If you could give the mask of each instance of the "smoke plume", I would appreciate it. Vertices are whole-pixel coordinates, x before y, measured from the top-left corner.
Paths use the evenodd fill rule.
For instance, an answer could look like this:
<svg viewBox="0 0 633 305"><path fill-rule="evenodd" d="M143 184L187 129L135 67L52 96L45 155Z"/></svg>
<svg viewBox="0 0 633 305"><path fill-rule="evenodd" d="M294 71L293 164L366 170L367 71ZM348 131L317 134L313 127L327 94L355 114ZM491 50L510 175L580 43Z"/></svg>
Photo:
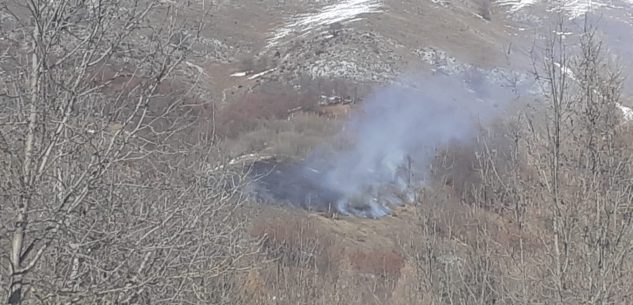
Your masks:
<svg viewBox="0 0 633 305"><path fill-rule="evenodd" d="M512 92L477 69L458 75L432 75L402 78L399 82L377 90L363 102L361 109L351 117L341 136L351 142L348 148L325 157L318 149L302 165L307 176L311 171L313 179L320 187L341 195L334 206L339 213L363 217L376 218L389 214L390 206L413 201L416 190L424 183L429 164L439 147L453 141L468 141L473 135L477 125L484 123L501 112L497 103L508 101L512 96Z"/></svg>

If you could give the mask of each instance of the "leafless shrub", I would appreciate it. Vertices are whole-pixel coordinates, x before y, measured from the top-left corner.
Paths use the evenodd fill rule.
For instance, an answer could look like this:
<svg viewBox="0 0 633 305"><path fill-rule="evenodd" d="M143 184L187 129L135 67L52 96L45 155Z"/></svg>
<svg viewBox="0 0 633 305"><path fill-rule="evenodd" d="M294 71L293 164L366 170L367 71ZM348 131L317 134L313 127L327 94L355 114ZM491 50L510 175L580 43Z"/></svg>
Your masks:
<svg viewBox="0 0 633 305"><path fill-rule="evenodd" d="M633 279L622 272L629 269L630 247L626 246L633 236L630 223L632 191L630 177L633 146L624 132L628 127L621 122L617 107L620 102L621 75L601 54L602 46L593 30L588 25L580 38L577 56L559 35L565 31L561 22L545 48L543 68L536 68L547 100L543 107L527 107L517 116L484 128L474 144L448 147L434 164L435 189L427 190L420 206L421 234L426 241L408 256L418 262L418 274L425 281L420 289L432 292L438 302L470 304L526 304L536 300L556 304L592 302L620 303L629 297L621 288L631 283ZM456 240L462 245L450 245ZM438 203L442 208L432 208Z"/></svg>
<svg viewBox="0 0 633 305"><path fill-rule="evenodd" d="M217 122L216 134L220 137L236 137L242 133L252 130L264 121L273 120L287 119L289 115L289 110L299 107L309 109L316 106L317 97L312 97L300 94L290 90L282 90L275 92L266 92L258 90L247 94L223 108L215 115Z"/></svg>
<svg viewBox="0 0 633 305"><path fill-rule="evenodd" d="M546 278L550 287L545 288L550 297L558 302L622 302L626 296L617 290L633 280L620 273L622 269L610 264L621 265L631 254L626 244L631 235L631 226L628 220L633 211L628 207L633 195L631 187L631 145L620 141L616 105L620 103L621 79L619 72L603 61L602 48L594 30L587 26L580 37L579 55L571 58L566 51L566 45L558 33L554 36L545 51L546 60L541 77L548 90L548 114L543 122L537 125L535 117L530 117L533 128L527 142L533 162L539 173L538 179L545 204L550 211L551 237L548 241L548 249L552 259L547 267L550 271ZM597 285L571 279L581 274ZM584 267L577 266L576 262L583 262ZM557 33L565 29L560 24ZM579 268L569 268L570 263Z"/></svg>
<svg viewBox="0 0 633 305"><path fill-rule="evenodd" d="M349 259L353 269L359 272L384 277L392 277L397 280L400 277L401 271L404 265L404 260L403 256L393 251L376 250L372 251L363 251L357 250L349 254Z"/></svg>
<svg viewBox="0 0 633 305"><path fill-rule="evenodd" d="M279 222L274 219L267 217L260 217L251 229L251 235L259 239L263 239L263 246L269 256L275 259L278 259L280 264L292 266L297 266L309 268L323 272L332 272L337 267L336 254L334 250L337 245L334 240L328 235L327 231L321 231L318 223L301 213L294 213L280 212L284 215L288 215L299 214L294 217L288 217L289 221Z"/></svg>
<svg viewBox="0 0 633 305"><path fill-rule="evenodd" d="M224 303L239 277L239 270L249 267L244 261L255 249L242 234L243 220L238 216L243 199L239 193L235 173L213 170L223 160L209 157L214 148L206 143L187 144L177 140L191 125L188 107L182 104L188 94L170 95L175 84L194 84L197 79L184 79L185 60L191 52L192 41L181 33L195 33L200 24L181 23L178 15L191 9L185 5L148 0L131 2L109 1L11 1L3 3L2 12L15 20L13 27L2 29L3 40L13 41L0 60L4 96L0 113L0 159L3 164L0 182L3 192L1 200L0 237L2 276L2 295L8 304L93 304Z"/></svg>

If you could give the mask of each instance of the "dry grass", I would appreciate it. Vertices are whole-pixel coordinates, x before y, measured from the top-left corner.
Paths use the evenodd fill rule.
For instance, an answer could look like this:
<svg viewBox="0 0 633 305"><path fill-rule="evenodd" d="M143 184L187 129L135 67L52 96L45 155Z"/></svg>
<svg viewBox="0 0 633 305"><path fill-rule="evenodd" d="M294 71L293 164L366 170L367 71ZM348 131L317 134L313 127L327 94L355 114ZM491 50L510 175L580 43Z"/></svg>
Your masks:
<svg viewBox="0 0 633 305"><path fill-rule="evenodd" d="M348 82L341 80L315 80L311 79L302 81L298 88L292 87L286 84L274 83L265 83L242 95L224 105L220 105L212 114L215 121L215 135L221 138L236 138L244 133L260 128L262 124L269 121L293 119L297 113L321 113L329 116L336 111L336 116L348 110L349 106L344 106L342 110L337 108L320 111L318 105L321 100L321 96L332 96L347 97L355 100L359 98L363 91L358 85L352 85Z"/></svg>
<svg viewBox="0 0 633 305"><path fill-rule="evenodd" d="M217 125L216 134L220 137L225 138L235 138L239 135L247 131L252 130L258 126L261 121L272 120L287 119L289 110L298 107L312 107L316 105L316 99L305 96L292 92L287 91L274 93L256 92L247 94L239 99L222 108L216 116L217 120Z"/></svg>
<svg viewBox="0 0 633 305"><path fill-rule="evenodd" d="M434 164L434 174L416 206L397 209L392 216L377 220L346 218L327 218L301 211L262 207L251 228L251 236L262 239L268 262L258 264L259 270L250 276L249 283L258 291L256 304L522 304L519 300L551 297L552 234L552 210L548 208L542 194L533 191L539 173L527 162L525 154L517 153L511 137L513 128L502 122L486 130L472 144L448 145L442 150ZM306 134L323 126L319 118L306 116L304 122L295 126L293 132ZM629 126L623 125L618 142L625 147L631 146ZM569 260L579 260L584 254L575 252ZM284 137L283 129L277 125L277 137Z"/></svg>
<svg viewBox="0 0 633 305"><path fill-rule="evenodd" d="M326 139L330 138L340 130L341 121L334 121L328 120L315 114L306 113L295 115L292 120L279 120L267 121L258 123L258 128L243 133L237 138L224 139L221 143L222 149L230 155L234 156L249 153L261 153L269 155L275 155L302 158L306 156L318 146L325 143Z"/></svg>
<svg viewBox="0 0 633 305"><path fill-rule="evenodd" d="M379 249L380 250L369 251L355 250L350 253L348 257L353 270L365 274L369 274L382 277L390 277L396 279L400 277L402 268L403 268L405 260L403 256L393 250L389 250Z"/></svg>
<svg viewBox="0 0 633 305"><path fill-rule="evenodd" d="M275 215L261 216L255 221L250 231L252 236L263 241L264 254L284 266L296 266L310 269L321 273L335 270L340 259L339 254L341 249L331 234L312 219L306 216L302 211L288 212L278 208L270 208L276 211Z"/></svg>
<svg viewBox="0 0 633 305"><path fill-rule="evenodd" d="M276 296L275 300L281 304L379 304L388 301L400 277L400 273L405 263L405 257L395 248L389 247L393 242L382 245L371 240L367 227L360 223L350 224L347 219L334 219L311 215L299 210L293 211L270 207L265 207L256 218L250 231L252 236L262 239L265 256L272 261L268 264L264 264L257 277L265 284L266 298L270 301L271 296Z"/></svg>
<svg viewBox="0 0 633 305"><path fill-rule="evenodd" d="M516 226L504 218L483 209L465 206L448 198L440 199L438 193L425 196L417 208L407 207L397 211L398 217L387 217L379 220L343 219L326 218L299 210L290 210L272 207L260 207L250 230L252 236L262 239L264 250L268 263L260 263L258 271L250 275L247 283L250 291L258 291L257 301L251 304L412 304L446 303L445 296L448 288L437 284L444 279L466 276L474 281L481 280L485 272L499 273L502 267L512 265L502 257L518 251L518 239L528 240L527 233L517 231ZM462 287L452 293L465 293L468 282L456 282L454 287Z"/></svg>

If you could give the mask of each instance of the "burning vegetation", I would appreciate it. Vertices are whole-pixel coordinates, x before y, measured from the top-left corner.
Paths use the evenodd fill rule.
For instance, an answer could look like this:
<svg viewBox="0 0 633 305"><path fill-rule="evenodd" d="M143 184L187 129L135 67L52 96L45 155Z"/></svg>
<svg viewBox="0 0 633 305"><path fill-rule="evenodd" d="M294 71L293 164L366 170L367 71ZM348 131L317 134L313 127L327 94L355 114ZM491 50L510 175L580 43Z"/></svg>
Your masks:
<svg viewBox="0 0 633 305"><path fill-rule="evenodd" d="M379 218L389 213L391 207L403 205L407 203L413 203L415 199L414 190L405 177L399 177L389 182L385 181L383 185L369 186L363 191L352 195L347 194L328 187L322 182L328 179L327 174L332 170L325 167L309 166L302 162L294 161L286 161L274 158L260 160L247 167L252 181L247 189L260 203L289 205L303 208L310 211L321 212L330 214L334 213L349 216L368 218ZM405 175L410 173L400 172Z"/></svg>
<svg viewBox="0 0 633 305"><path fill-rule="evenodd" d="M366 218L379 218L389 214L392 208L414 202L418 191L428 177L429 166L438 148L452 142L470 142L476 126L494 118L498 111L490 101L480 100L481 92L498 92L497 96L509 95L506 91L485 80L478 82L476 87L444 76L427 76L415 80L417 87L394 85L379 89L363 101L356 112L351 113L341 132L337 137L348 144L335 150L317 146L303 161L284 162L278 159L273 159L254 163L251 169L254 181L252 191L261 202L275 203L282 202L312 210ZM330 104L348 104L333 98L324 98Z"/></svg>

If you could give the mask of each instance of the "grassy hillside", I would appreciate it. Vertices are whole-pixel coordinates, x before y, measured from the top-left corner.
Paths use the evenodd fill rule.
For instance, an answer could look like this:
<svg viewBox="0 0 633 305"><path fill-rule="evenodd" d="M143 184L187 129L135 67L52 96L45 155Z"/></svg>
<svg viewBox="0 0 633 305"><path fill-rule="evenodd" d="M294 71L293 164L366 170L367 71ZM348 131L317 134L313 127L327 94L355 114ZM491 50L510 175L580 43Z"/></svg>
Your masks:
<svg viewBox="0 0 633 305"><path fill-rule="evenodd" d="M625 62L615 61L601 31L568 20L570 3L564 2L562 19L553 17L546 2L345 0L339 1L117 1L15 1L0 4L0 284L0 299L9 304L591 304L628 304L630 299L633 228L633 144ZM342 199L364 210L392 199L387 216L368 219L340 208ZM258 199L255 191L286 191L299 200ZM274 188L261 181L289 173ZM405 168L409 178L405 189L397 189L400 176ZM311 199L334 200L314 210ZM271 160L280 167L259 165ZM414 163L408 155L422 155ZM346 177L345 169L358 171Z"/></svg>

